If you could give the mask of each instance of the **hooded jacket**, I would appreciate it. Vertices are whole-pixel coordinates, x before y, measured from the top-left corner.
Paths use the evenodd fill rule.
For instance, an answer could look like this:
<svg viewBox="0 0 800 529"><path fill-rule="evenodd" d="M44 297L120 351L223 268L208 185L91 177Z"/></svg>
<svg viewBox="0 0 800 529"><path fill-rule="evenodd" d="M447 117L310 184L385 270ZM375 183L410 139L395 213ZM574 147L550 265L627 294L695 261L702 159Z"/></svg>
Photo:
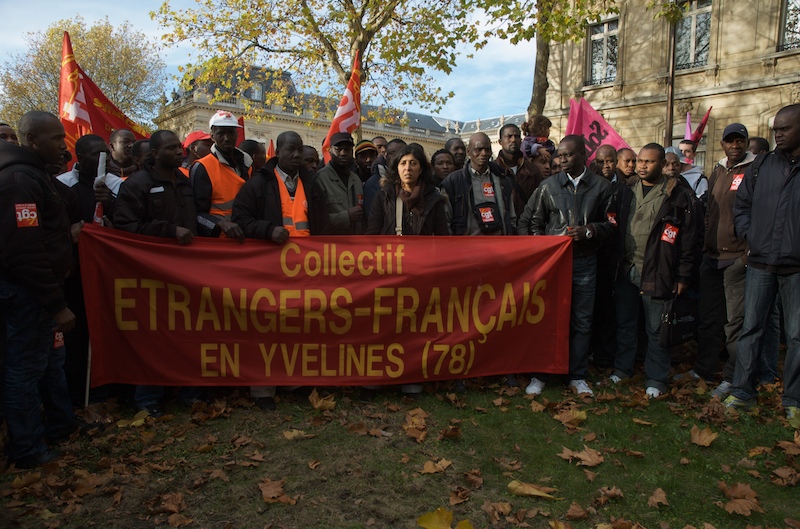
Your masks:
<svg viewBox="0 0 800 529"><path fill-rule="evenodd" d="M24 287L49 314L55 314L67 307L62 286L72 264L72 243L70 231L70 224L64 199L56 187L56 182L48 173L43 162L32 151L0 140L0 273L4 279Z"/></svg>
<svg viewBox="0 0 800 529"><path fill-rule="evenodd" d="M785 152L777 150L758 157L745 172L743 183L738 189L734 209L734 220L737 236L747 241L748 247L748 263L754 267L788 273L800 272L800 158L794 160ZM754 168L758 168L758 173L754 175Z"/></svg>
<svg viewBox="0 0 800 529"><path fill-rule="evenodd" d="M666 196L656 214L653 227L648 237L644 255L641 290L643 294L659 299L668 299L672 297L675 284L679 282L689 285L692 281L696 256L697 223L693 217L696 209L695 198L691 189L681 183L679 179L669 178L665 187ZM616 202L619 233L617 252L617 275L624 273L623 260L625 253L625 234L630 221L631 203L634 196L633 188L640 180L638 176L631 178L619 188Z"/></svg>
<svg viewBox="0 0 800 529"><path fill-rule="evenodd" d="M738 189L741 185L745 171L755 159L755 155L746 151L746 157L731 167L727 167L728 157L721 159L710 175L708 198L705 219L704 255L711 259L722 260L728 260L742 257L746 251L747 243L736 235L733 220L733 209Z"/></svg>

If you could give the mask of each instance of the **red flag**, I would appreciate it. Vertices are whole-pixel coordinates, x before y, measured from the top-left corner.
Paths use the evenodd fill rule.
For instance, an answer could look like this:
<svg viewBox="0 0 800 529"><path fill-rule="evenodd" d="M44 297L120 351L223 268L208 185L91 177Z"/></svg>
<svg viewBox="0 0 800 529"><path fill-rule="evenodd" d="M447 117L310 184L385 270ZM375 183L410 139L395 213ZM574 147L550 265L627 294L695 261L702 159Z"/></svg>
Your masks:
<svg viewBox="0 0 800 529"><path fill-rule="evenodd" d="M146 130L129 118L105 97L100 89L86 74L76 62L68 33L64 32L62 47L62 59L59 92L59 117L65 129L67 145L75 161L74 145L78 138L89 133L98 135L108 141L113 130L120 129L131 129L137 140L149 137Z"/></svg>
<svg viewBox="0 0 800 529"><path fill-rule="evenodd" d="M361 66L358 52L357 50L354 59L352 73L343 96L322 146L324 163L330 162L330 139L333 134L339 132L344 132L351 133L360 126L361 119L361 115L360 111L361 107L360 92L361 84Z"/></svg>
<svg viewBox="0 0 800 529"><path fill-rule="evenodd" d="M711 110L712 110L713 106L708 109L701 122L698 126L697 130L693 133L690 139L694 142L695 146L699 145L700 140L702 137L705 128L709 119Z"/></svg>
<svg viewBox="0 0 800 529"><path fill-rule="evenodd" d="M237 128L237 138L236 143L237 147L245 140L244 121L243 117L238 117L237 121L241 128Z"/></svg>
<svg viewBox="0 0 800 529"><path fill-rule="evenodd" d="M269 145L266 152L266 156L267 160L268 160L276 156L276 152L274 144L272 139L270 139Z"/></svg>
<svg viewBox="0 0 800 529"><path fill-rule="evenodd" d="M623 147L631 148L626 142L586 100L582 98L577 102L571 98L570 103L570 108L565 135L575 134L583 137L586 145L587 153L587 164L594 159L597 148L604 144L612 145L616 151Z"/></svg>

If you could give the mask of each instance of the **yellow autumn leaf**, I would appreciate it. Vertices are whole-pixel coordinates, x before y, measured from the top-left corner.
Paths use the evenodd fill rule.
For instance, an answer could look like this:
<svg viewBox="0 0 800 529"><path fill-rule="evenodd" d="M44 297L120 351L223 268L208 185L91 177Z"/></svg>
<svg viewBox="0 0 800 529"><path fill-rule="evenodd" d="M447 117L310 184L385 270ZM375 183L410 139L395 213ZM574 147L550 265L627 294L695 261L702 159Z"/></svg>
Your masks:
<svg viewBox="0 0 800 529"><path fill-rule="evenodd" d="M453 513L441 507L440 507L434 511L424 514L417 519L417 524L425 529L451 529L451 525L453 517Z"/></svg>
<svg viewBox="0 0 800 529"><path fill-rule="evenodd" d="M312 392L309 396L309 400L315 410L325 411L329 411L334 409L336 405L333 394L327 396L323 398L320 397L315 387Z"/></svg>
<svg viewBox="0 0 800 529"><path fill-rule="evenodd" d="M549 493L558 490L550 487L542 487L534 484L526 483L517 480L513 480L508 485L508 489L513 495L520 496L539 497L547 499L557 499Z"/></svg>

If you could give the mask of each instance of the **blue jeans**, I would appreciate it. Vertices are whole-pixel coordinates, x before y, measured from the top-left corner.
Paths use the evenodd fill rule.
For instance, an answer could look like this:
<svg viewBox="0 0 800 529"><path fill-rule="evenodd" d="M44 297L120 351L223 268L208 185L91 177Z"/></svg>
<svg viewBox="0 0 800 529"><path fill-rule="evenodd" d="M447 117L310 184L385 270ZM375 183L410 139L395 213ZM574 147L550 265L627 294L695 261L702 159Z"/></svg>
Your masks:
<svg viewBox="0 0 800 529"><path fill-rule="evenodd" d="M749 266L747 270L745 289L745 308L743 328L739 342L737 360L734 373L732 394L741 399L751 399L757 396L756 386L759 370L762 360L762 344L767 324L779 293L783 307L787 349L784 365L784 392L782 400L784 406L800 406L800 317L800 273L782 276Z"/></svg>
<svg viewBox="0 0 800 529"><path fill-rule="evenodd" d="M55 347L54 336L55 323L52 318L23 287L0 278L0 301L5 311L6 339L6 356L3 395L3 402L9 435L6 451L11 461L44 453L47 449L45 438L62 434L74 424L75 419L71 405L64 372L65 350L63 346ZM44 407L44 419L41 411Z"/></svg>
<svg viewBox="0 0 800 529"><path fill-rule="evenodd" d="M663 392L667 391L667 387L670 364L670 352L659 344L661 321L664 309L664 300L654 299L649 296L642 295L640 290L641 278L635 267L631 267L628 277L619 277L615 283L614 290L615 307L617 314L617 353L614 364L615 374L621 378L630 378L634 373L635 358L637 350L639 311L644 307L645 324L648 341L648 346L645 361L646 386L656 388Z"/></svg>
<svg viewBox="0 0 800 529"><path fill-rule="evenodd" d="M779 375L777 368L781 335L781 323L780 296L778 296L777 302L774 304L767 322L761 342L761 354L759 362L759 382L767 384L771 384L775 382Z"/></svg>
<svg viewBox="0 0 800 529"><path fill-rule="evenodd" d="M589 360L589 351L592 329L592 324L597 276L597 259L595 255L573 258L571 309L569 352L569 380L586 379Z"/></svg>

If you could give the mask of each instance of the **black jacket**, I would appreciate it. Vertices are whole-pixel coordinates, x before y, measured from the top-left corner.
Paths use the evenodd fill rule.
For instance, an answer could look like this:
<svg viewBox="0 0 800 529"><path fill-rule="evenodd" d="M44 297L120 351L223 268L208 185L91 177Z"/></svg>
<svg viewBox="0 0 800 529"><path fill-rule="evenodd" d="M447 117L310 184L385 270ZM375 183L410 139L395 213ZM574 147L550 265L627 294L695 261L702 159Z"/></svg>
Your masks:
<svg viewBox="0 0 800 529"><path fill-rule="evenodd" d="M746 240L748 244L748 263L753 266L762 268L775 267L778 273L783 269L790 272L800 267L800 159L793 162L788 155L782 151L777 150L758 157L748 168L744 175L744 179L737 192L734 208L734 222L737 236ZM754 175L754 168L758 168L758 173Z"/></svg>
<svg viewBox="0 0 800 529"><path fill-rule="evenodd" d="M553 175L542 182L526 205L518 223L518 234L523 235L566 235L568 226L590 226L593 232L593 238L573 242L573 256L585 256L595 254L599 246L616 236L616 226L613 221L614 211L614 198L610 181L587 170L575 189L565 172Z"/></svg>
<svg viewBox="0 0 800 529"><path fill-rule="evenodd" d="M49 314L55 314L67 307L62 288L64 280L69 272L72 261L72 246L70 227L65 201L43 163L31 150L0 140L0 273L4 279L24 287Z"/></svg>
<svg viewBox="0 0 800 529"><path fill-rule="evenodd" d="M153 169L153 160L146 160L143 168L127 179L120 188L113 216L113 227L130 232L158 237L175 238L178 225L188 229L197 236L197 216L193 191L190 180L175 168L175 184L168 180L160 179Z"/></svg>
<svg viewBox="0 0 800 529"><path fill-rule="evenodd" d="M280 193L274 171L277 164L277 158L273 157L254 175L241 188L234 201L232 213L232 221L238 224L242 229L246 237L269 240L274 229L283 226L283 220ZM316 224L312 218L312 189L314 176L301 166L299 171L299 178L302 183L308 204L309 220L311 234L316 234Z"/></svg>
<svg viewBox="0 0 800 529"><path fill-rule="evenodd" d="M702 229L694 218L696 197L690 187L683 185L676 179L668 179L666 190L667 195L656 214L656 218L645 249L643 264L641 289L644 294L659 299L668 299L672 297L675 283L691 284L696 258L697 237L702 237ZM616 260L618 267L617 274L626 273L622 266L625 253L625 235L630 218L630 206L634 195L633 188L639 181L638 176L629 179L626 185L620 185L616 200L616 216L619 232Z"/></svg>
<svg viewBox="0 0 800 529"><path fill-rule="evenodd" d="M442 181L441 188L446 194L449 199L452 208L451 229L453 235L464 235L468 227L468 216L473 214L474 202L472 198L472 176L469 170L470 163L468 161L464 167L453 172ZM513 182L510 177L505 176L505 171L494 163L490 162L489 167L492 174L500 181L504 210L502 214L506 235L513 235L517 233L513 217L516 218L516 212L512 217L511 210L513 203L512 192L514 188Z"/></svg>
<svg viewBox="0 0 800 529"><path fill-rule="evenodd" d="M446 200L431 182L423 191L424 207L422 213L417 215L409 211L404 204L402 217L403 225L403 235L449 235L449 229L446 210ZM396 194L395 185L384 179L380 190L373 202L372 209L369 215L368 223L366 235L396 235Z"/></svg>

